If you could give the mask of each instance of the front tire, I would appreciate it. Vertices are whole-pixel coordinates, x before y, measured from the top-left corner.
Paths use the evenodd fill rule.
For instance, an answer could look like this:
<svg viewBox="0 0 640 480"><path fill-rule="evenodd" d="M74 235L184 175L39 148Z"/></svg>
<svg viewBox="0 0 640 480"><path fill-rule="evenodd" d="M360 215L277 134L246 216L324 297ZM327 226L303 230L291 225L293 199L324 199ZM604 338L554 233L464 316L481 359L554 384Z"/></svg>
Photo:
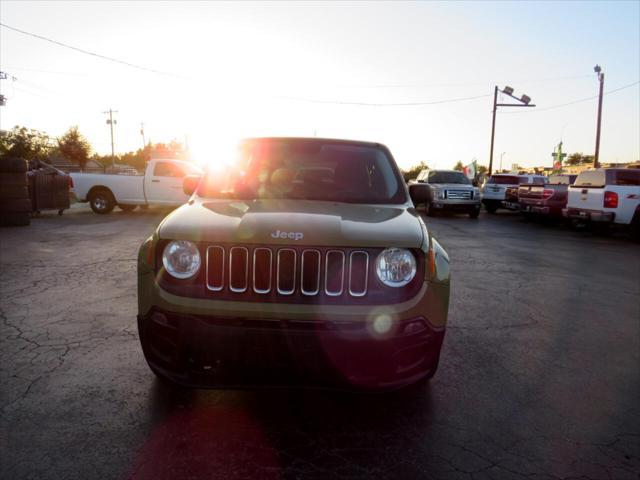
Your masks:
<svg viewBox="0 0 640 480"><path fill-rule="evenodd" d="M429 202L425 204L425 208L426 214L427 216L434 217L435 215L435 210L432 204L432 203Z"/></svg>
<svg viewBox="0 0 640 480"><path fill-rule="evenodd" d="M99 214L107 214L111 212L114 208L116 203L114 198L110 191L102 189L92 192L89 196L89 200L90 206L94 213Z"/></svg>
<svg viewBox="0 0 640 480"><path fill-rule="evenodd" d="M498 208L498 206L494 203L485 203L485 207L486 211L490 214L495 214Z"/></svg>

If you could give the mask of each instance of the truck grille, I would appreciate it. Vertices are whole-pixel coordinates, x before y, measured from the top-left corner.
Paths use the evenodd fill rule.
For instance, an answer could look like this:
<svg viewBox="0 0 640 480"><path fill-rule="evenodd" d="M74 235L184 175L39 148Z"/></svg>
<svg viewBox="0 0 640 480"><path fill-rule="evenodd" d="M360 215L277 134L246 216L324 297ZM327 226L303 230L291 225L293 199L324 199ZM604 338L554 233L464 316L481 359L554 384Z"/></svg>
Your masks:
<svg viewBox="0 0 640 480"><path fill-rule="evenodd" d="M212 292L221 292L227 290L233 293L250 293L260 295L276 294L284 296L301 295L307 297L312 297L323 294L329 297L336 297L346 294L352 297L364 297L368 291L370 254L364 250L355 250L347 251L332 249L317 249L313 248L299 249L287 247L277 248L214 245L206 248L206 288Z"/></svg>
<svg viewBox="0 0 640 480"><path fill-rule="evenodd" d="M447 198L450 199L467 200L471 200L473 195L471 191L467 190L448 190L447 193Z"/></svg>

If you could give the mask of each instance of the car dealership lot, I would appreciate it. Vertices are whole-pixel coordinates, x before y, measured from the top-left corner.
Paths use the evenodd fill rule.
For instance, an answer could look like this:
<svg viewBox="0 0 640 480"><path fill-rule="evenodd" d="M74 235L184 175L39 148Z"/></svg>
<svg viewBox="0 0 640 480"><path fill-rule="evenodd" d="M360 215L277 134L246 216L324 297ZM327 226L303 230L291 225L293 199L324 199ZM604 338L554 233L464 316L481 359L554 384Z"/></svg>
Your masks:
<svg viewBox="0 0 640 480"><path fill-rule="evenodd" d="M463 216L427 218L427 222L452 258L452 285L450 318L439 371L429 385L421 385L390 394L367 395L332 391L269 390L217 391L171 389L157 381L144 362L136 331L136 253L141 242L150 234L167 211L152 209L97 217L85 206L76 206L62 217L44 215L27 228L0 229L0 478L343 478L638 478L640 463L640 248L623 236L601 237L552 225L528 223L512 213L482 214L478 221Z"/></svg>

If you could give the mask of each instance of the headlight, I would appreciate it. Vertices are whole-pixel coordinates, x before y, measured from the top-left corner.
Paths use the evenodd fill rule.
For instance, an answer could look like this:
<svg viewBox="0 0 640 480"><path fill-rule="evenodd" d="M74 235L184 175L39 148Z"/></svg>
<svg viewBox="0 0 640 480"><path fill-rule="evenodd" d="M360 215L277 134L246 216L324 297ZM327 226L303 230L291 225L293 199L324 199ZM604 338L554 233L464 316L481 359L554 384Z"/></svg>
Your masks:
<svg viewBox="0 0 640 480"><path fill-rule="evenodd" d="M409 250L397 248L389 248L381 252L377 258L376 265L376 272L380 281L386 285L392 287L401 287L408 284L414 277L416 273L416 261L414 256Z"/></svg>
<svg viewBox="0 0 640 480"><path fill-rule="evenodd" d="M201 262L200 254L195 244L189 241L170 241L164 249L162 259L164 268L172 276L179 279L187 279L192 277L198 272Z"/></svg>
<svg viewBox="0 0 640 480"><path fill-rule="evenodd" d="M437 189L435 193L436 193L436 198L441 200L445 199L445 190L443 189Z"/></svg>

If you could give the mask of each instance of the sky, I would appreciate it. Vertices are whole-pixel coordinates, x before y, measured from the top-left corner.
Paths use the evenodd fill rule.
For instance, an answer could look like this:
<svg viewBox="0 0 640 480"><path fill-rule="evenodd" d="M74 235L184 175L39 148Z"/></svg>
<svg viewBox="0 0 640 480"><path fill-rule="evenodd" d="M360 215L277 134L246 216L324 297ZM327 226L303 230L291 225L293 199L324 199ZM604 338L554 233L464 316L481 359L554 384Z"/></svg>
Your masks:
<svg viewBox="0 0 640 480"><path fill-rule="evenodd" d="M536 108L498 108L493 167L524 166L551 166L554 147L562 139L565 152L594 153L597 99L574 102L598 95L598 81L592 67L599 63L605 73L605 92L627 87L604 96L600 159L606 163L640 160L640 2L521 2L315 3L33 2L1 0L0 23L140 67L133 67L69 49L0 26L0 70L16 78L0 81L8 105L0 108L0 129L22 125L58 136L76 124L100 154L110 153L109 129L104 111L116 109L115 152L133 151L143 145L139 127L143 121L146 141L186 140L195 158L202 163L225 162L238 139L250 136L312 136L376 141L387 145L403 169L424 161L432 168L452 168L458 160L488 165L494 86L513 86L516 95L529 94Z"/></svg>

